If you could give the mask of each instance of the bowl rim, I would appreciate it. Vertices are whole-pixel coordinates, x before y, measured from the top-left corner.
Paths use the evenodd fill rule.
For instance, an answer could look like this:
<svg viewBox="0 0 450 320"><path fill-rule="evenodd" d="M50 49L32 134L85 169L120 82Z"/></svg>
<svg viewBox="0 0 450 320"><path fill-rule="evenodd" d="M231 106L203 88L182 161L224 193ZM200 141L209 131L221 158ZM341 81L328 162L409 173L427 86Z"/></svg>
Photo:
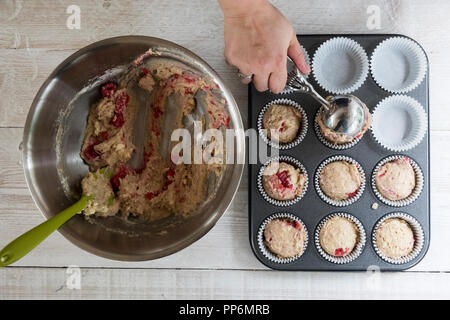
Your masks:
<svg viewBox="0 0 450 320"><path fill-rule="evenodd" d="M161 258L179 251L189 246L201 238L210 231L225 212L229 209L238 190L243 174L246 154L244 128L241 114L233 95L216 71L204 60L188 49L170 41L159 38L142 35L127 35L103 39L90 44L78 50L65 59L53 70L40 87L33 100L27 115L24 127L21 145L22 157L22 164L26 183L34 202L44 218L48 219L55 215L46 211L43 203L39 199L37 190L32 181L28 156L29 152L27 143L30 139L31 127L38 103L45 90L60 71L77 59L89 52L106 45L111 45L133 41L142 42L150 47L157 45L175 49L185 54L194 60L214 76L214 81L218 84L228 103L228 108L234 109L235 119L234 123L236 140L235 144L237 161L234 165L230 180L234 182L228 185L226 196L216 208L215 212L205 222L203 226L181 241L177 242L166 249L151 253L135 254L125 254L102 250L85 242L74 235L68 227L64 225L57 230L60 233L74 245L92 254L108 259L122 261L143 261Z"/></svg>

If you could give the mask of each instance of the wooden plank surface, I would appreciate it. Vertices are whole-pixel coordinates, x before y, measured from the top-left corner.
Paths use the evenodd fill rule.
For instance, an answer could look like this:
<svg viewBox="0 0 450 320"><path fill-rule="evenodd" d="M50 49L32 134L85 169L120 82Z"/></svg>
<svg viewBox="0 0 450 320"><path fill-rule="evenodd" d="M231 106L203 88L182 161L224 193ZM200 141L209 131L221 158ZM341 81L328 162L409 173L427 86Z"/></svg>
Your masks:
<svg viewBox="0 0 450 320"><path fill-rule="evenodd" d="M114 36L133 34L141 34L161 37L187 47L202 57L216 69L230 87L243 111L247 110L246 87L236 82L235 69L225 64L223 54L222 16L215 1L201 0L187 2L180 0L167 2L143 0L137 1L77 1L81 11L81 30L70 30L66 28L66 8L73 2L67 1L31 1L24 3L20 1L7 1L0 3L0 94L0 127L22 127L29 107L39 87L54 68L74 51L95 41ZM441 130L450 129L450 118L435 116L445 111L445 95L438 93L445 92L445 84L450 80L450 67L447 56L450 46L447 20L450 9L450 1L437 0L430 3L426 0L404 1L396 0L370 1L346 0L335 2L327 0L304 1L272 1L289 19L298 33L401 33L417 39L427 51L431 64L431 85L430 90L433 100L432 129ZM368 5L379 5L382 25L380 29L370 30L366 27ZM172 10L181 6L184 10Z"/></svg>
<svg viewBox="0 0 450 320"><path fill-rule="evenodd" d="M447 104L447 93L450 77L450 44L449 23L450 1L402 0L377 0L369 1L349 0L283 1L272 1L289 19L298 33L400 33L413 37L423 45L430 59L431 145L431 187L432 235L431 246L425 259L409 272L381 275L382 288L390 292L375 292L364 284L365 273L283 273L267 271L252 255L248 241L247 220L247 177L246 173L233 205L210 233L190 247L169 257L154 261L135 263L125 263L98 258L75 247L57 233L53 235L28 256L11 267L0 270L0 298L41 297L52 298L107 297L180 298L187 297L210 298L349 298L450 297L448 289L450 262L447 245L450 241L450 221L448 195L450 191L450 120ZM142 34L165 38L187 47L205 59L221 76L232 91L238 103L245 121L247 116L247 89L237 81L235 69L225 64L223 57L223 36L222 15L215 0L175 1L120 1L108 0L100 1L78 0L81 11L81 30L69 30L66 26L66 9L73 1L30 1L8 0L0 3L0 246L44 220L34 204L24 181L19 149L23 127L29 107L40 86L55 67L76 50L92 42L109 37L128 34ZM83 290L75 291L62 287L66 276L64 266L77 265L83 269ZM381 29L368 30L366 25L368 5L380 7Z"/></svg>
<svg viewBox="0 0 450 320"><path fill-rule="evenodd" d="M43 299L127 299L131 297L135 299L280 299L387 299L439 299L448 298L450 291L448 284L450 280L450 273L417 273L413 272L393 273L353 273L311 272L307 273L236 270L193 270L115 269L81 268L79 287L73 277L76 273L74 269L58 268L20 268L20 272L9 268L0 273L0 299L10 298Z"/></svg>

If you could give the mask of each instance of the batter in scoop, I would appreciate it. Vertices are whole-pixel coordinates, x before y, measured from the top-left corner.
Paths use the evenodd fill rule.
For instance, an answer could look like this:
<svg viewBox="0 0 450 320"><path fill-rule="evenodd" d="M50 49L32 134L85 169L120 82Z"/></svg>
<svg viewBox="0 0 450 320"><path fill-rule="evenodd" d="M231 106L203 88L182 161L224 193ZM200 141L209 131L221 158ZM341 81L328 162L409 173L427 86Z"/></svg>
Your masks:
<svg viewBox="0 0 450 320"><path fill-rule="evenodd" d="M323 121L322 116L321 118L321 113L318 113L316 117L316 121L319 126L320 131L322 135L325 139L333 144L337 145L349 143L356 139L361 138L364 134L370 127L372 123L372 117L366 105L364 105L365 112L367 116L366 117L364 125L360 131L354 136L350 136L336 132L327 127Z"/></svg>
<svg viewBox="0 0 450 320"><path fill-rule="evenodd" d="M149 220L156 220L174 214L187 215L195 210L207 197L207 180L211 173L220 176L222 168L221 164L177 164L170 154L171 147L168 155L159 153L168 96L175 97L177 105L174 128L183 128L183 117L190 115L197 108L194 96L201 89L205 95L205 108L207 112L202 118L203 130L210 128L229 127L229 117L223 101L216 98L212 91L217 85L177 65L158 60L152 62L145 68L140 69L139 86L148 92L152 99L150 106L139 106L130 89L111 83L102 86L102 99L92 107L89 116L81 156L90 167L91 172L82 182L83 194L95 196L89 202L84 214L114 215L118 212L125 217L132 215ZM131 168L127 164L135 148L132 142L134 119L139 108L150 108L149 112L147 137L144 149L144 158L140 168Z"/></svg>

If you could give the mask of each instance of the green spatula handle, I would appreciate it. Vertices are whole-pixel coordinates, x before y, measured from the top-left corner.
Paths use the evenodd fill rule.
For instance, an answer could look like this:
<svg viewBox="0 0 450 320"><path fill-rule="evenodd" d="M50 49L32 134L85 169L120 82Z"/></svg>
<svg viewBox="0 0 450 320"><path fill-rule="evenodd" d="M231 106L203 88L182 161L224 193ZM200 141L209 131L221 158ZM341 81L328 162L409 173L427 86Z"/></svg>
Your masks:
<svg viewBox="0 0 450 320"><path fill-rule="evenodd" d="M68 208L46 221L20 236L11 242L0 251L0 267L3 267L15 262L27 254L44 240L52 233L76 214L85 208L90 197L82 196L81 199Z"/></svg>

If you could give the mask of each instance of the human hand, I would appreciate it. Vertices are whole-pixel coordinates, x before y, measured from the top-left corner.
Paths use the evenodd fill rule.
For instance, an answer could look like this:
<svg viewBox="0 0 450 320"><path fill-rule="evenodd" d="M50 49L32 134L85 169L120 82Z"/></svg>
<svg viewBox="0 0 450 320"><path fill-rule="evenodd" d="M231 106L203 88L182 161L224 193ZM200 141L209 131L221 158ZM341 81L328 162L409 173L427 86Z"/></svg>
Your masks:
<svg viewBox="0 0 450 320"><path fill-rule="evenodd" d="M247 83L253 81L255 88L259 91L265 91L269 89L274 93L280 93L285 87L287 78L286 61L288 56L292 59L302 73L309 73L310 69L305 60L303 52L292 27L288 20L273 6L265 0L218 0L224 13L225 57L228 63L238 68L241 81Z"/></svg>

